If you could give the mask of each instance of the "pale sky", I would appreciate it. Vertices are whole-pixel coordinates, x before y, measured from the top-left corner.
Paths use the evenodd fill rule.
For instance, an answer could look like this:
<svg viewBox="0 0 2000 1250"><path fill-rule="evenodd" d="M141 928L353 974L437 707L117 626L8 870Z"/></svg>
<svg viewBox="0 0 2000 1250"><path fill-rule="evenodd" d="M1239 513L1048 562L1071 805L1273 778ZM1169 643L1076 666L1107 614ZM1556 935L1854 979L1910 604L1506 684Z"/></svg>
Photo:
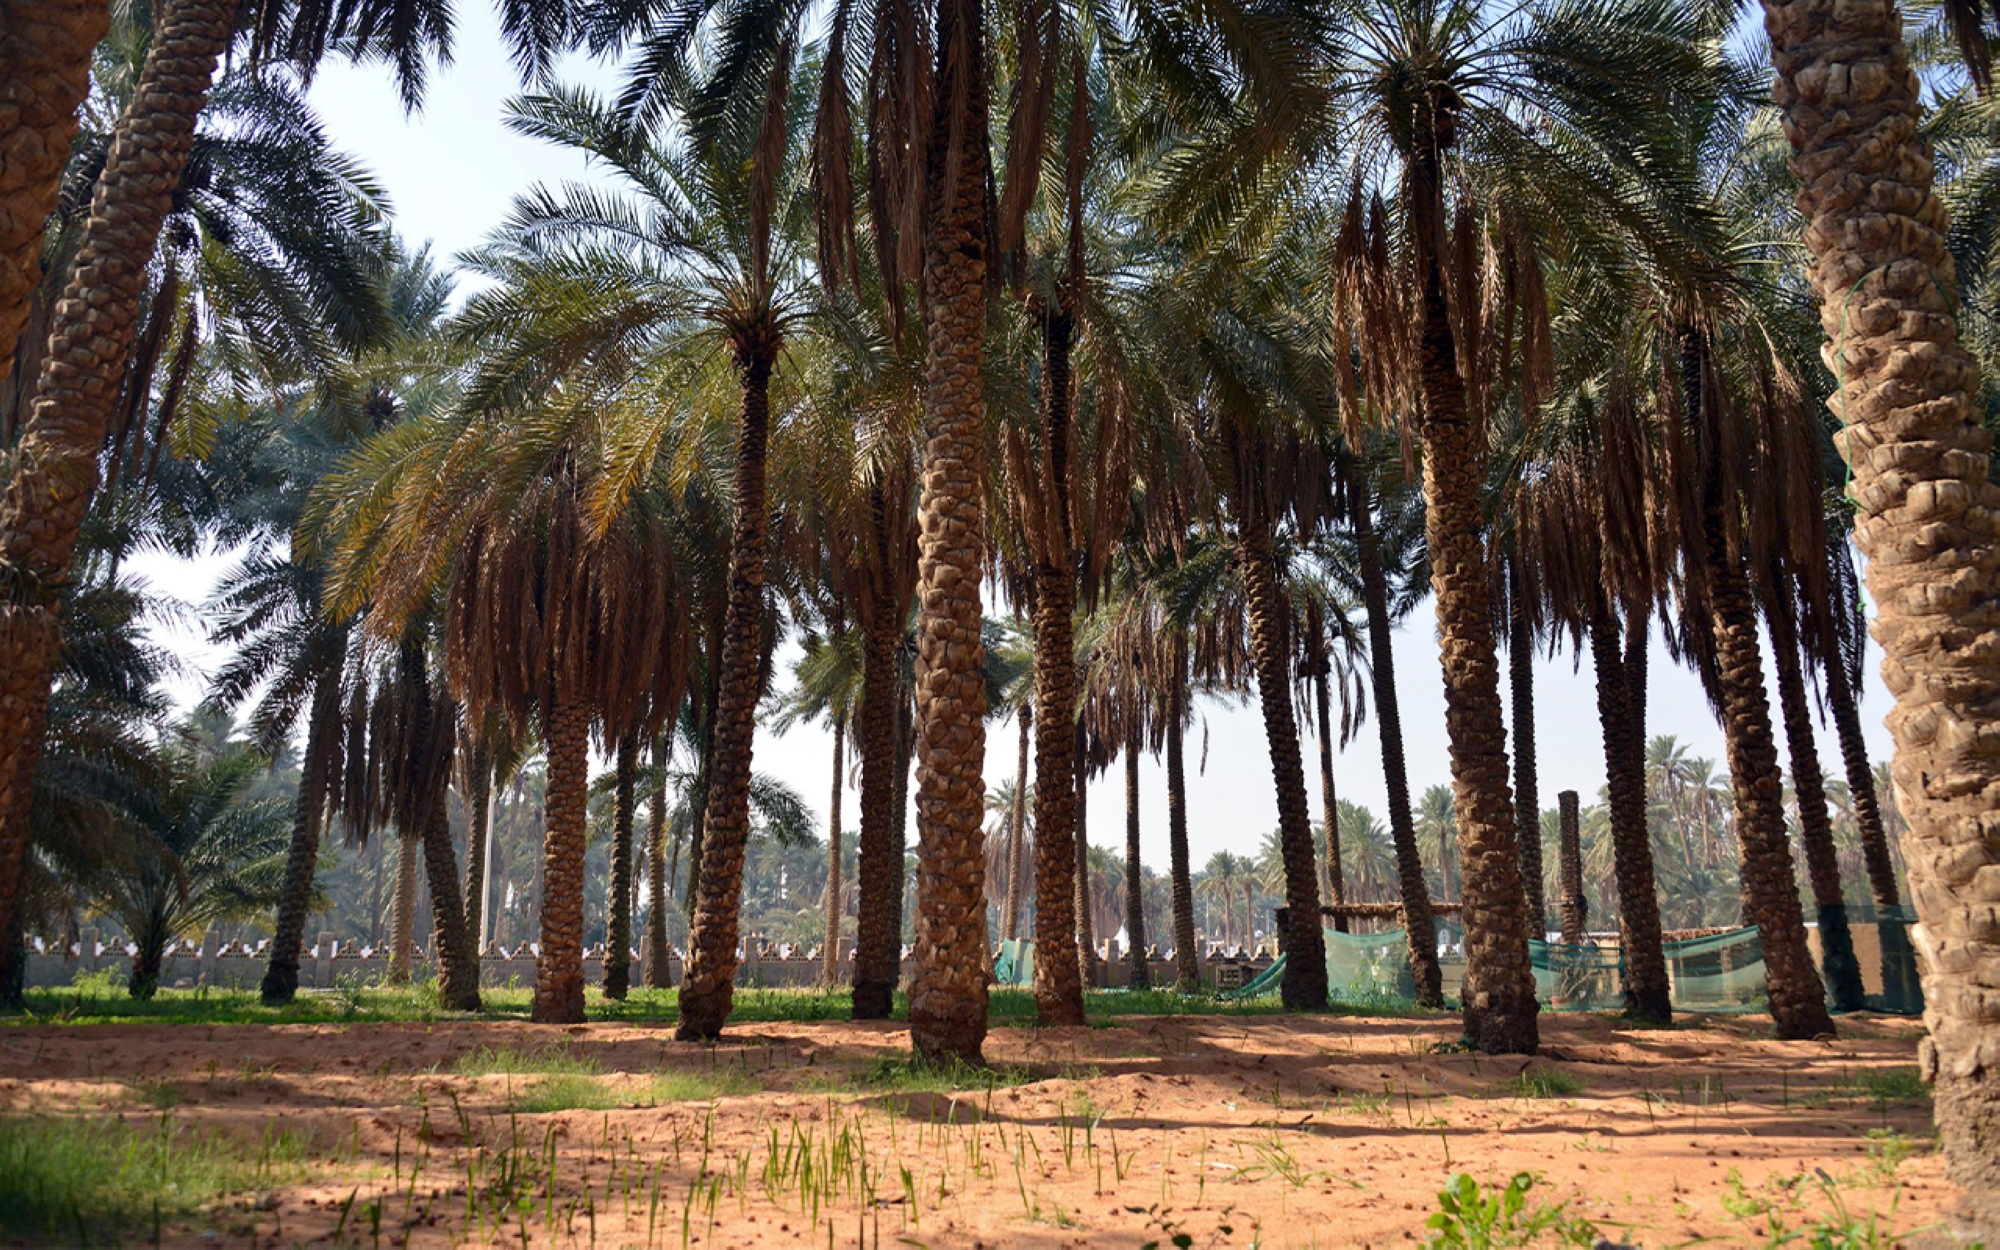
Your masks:
<svg viewBox="0 0 2000 1250"><path fill-rule="evenodd" d="M454 65L434 74L424 112L407 118L381 67L326 66L311 93L337 144L371 168L394 202L398 231L413 244L430 240L441 259L471 247L504 218L514 196L539 181L586 176L582 158L509 132L501 121L503 102L518 88L487 2L460 5ZM1277 822L1274 791L1260 714L1254 704L1200 707L1210 737L1206 773L1196 776L1203 728L1198 724L1188 743L1189 843L1197 867L1218 849L1251 854ZM1553 808L1558 790L1575 789L1591 804L1605 779L1592 672L1564 657L1538 660L1535 673L1540 800ZM1426 600L1398 633L1394 650L1412 795L1449 780L1442 686L1432 605ZM1674 734L1695 754L1724 762L1724 743L1694 675L1674 666L1657 640L1648 662L1648 735ZM824 824L832 778L831 734L802 727L783 737L759 730L755 766L798 787ZM1387 820L1378 733L1372 719L1336 762L1337 791ZM1167 863L1163 762L1147 756L1142 769L1142 857L1162 871ZM221 569L221 560L188 565L152 557L131 564L164 592L197 603ZM1123 771L1116 766L1089 791L1091 840L1123 850ZM1890 702L1871 661L1862 711L1872 760L1886 759L1889 743L1882 721ZM988 726L986 778L990 787L1013 776L1018 734L1011 722ZM181 626L161 630L196 670L215 661L197 635ZM611 91L611 73L600 65L576 60L569 77ZM1822 765L1837 772L1840 753L1829 722L1819 732ZM1320 817L1315 748L1306 737L1307 785L1316 822ZM858 797L849 788L842 814L851 836ZM200 685L192 672L180 685L189 702Z"/></svg>

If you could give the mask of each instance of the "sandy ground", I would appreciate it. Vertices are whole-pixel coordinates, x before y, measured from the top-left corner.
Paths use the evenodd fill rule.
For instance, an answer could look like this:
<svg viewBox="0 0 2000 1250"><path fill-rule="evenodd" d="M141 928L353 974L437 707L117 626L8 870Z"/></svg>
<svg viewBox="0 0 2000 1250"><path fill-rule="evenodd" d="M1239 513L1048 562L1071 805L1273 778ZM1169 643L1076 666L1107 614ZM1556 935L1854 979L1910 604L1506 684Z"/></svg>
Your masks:
<svg viewBox="0 0 2000 1250"><path fill-rule="evenodd" d="M1527 1210L1558 1203L1613 1242L1665 1247L1706 1239L1759 1246L1826 1221L1890 1229L1906 1244L1949 1244L1943 1217L1953 1197L1934 1152L1928 1102L1906 1088L1919 1029L1912 1021L1867 1017L1843 1020L1838 1041L1774 1043L1759 1016L1639 1033L1598 1017L1544 1016L1542 1057L1497 1059L1452 1051L1453 1019L1134 1017L1113 1027L994 1030L986 1056L1019 1083L938 1093L884 1080L909 1043L902 1026L836 1023L743 1025L715 1048L676 1044L665 1029L496 1023L23 1027L0 1033L0 1111L141 1119L167 1113L205 1133L302 1135L311 1156L269 1188L167 1232L168 1243L557 1244L732 1246L1369 1246L1423 1239L1441 1187L1459 1171L1489 1183L1533 1172ZM480 1048L559 1057L597 1073L569 1079L610 1108L519 1112L522 1098L553 1098L546 1075L464 1075ZM697 1073L670 1088L659 1073Z"/></svg>

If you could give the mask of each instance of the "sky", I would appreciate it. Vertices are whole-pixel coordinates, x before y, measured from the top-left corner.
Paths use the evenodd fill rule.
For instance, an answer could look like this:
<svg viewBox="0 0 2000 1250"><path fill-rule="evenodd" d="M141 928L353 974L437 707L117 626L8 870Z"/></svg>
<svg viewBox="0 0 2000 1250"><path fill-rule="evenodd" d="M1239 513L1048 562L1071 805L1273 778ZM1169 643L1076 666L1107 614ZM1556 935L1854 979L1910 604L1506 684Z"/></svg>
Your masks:
<svg viewBox="0 0 2000 1250"><path fill-rule="evenodd" d="M383 68L328 63L310 93L338 147L363 160L389 194L399 232L411 243L431 242L440 259L470 249L505 218L514 197L539 182L592 176L581 157L510 132L502 121L504 104L519 88L487 3L461 5L453 64L434 74L423 111L406 115ZM1191 854L1197 867L1219 850L1253 854L1277 821L1275 795L1260 713L1254 701L1228 705L1210 702L1197 707L1198 722L1188 743L1188 817ZM1551 809L1560 790L1575 789L1592 804L1605 780L1592 669L1564 653L1534 666L1539 800ZM1394 658L1411 794L1449 781L1443 688L1431 601L1417 607L1394 638ZM1648 661L1647 735L1672 734L1696 755L1724 763L1724 741L1693 673L1675 667L1656 637ZM755 766L799 789L824 827L834 773L831 732L814 726L778 736L760 727L755 746ZM1372 718L1334 762L1338 795L1387 818L1378 730ZM197 604L228 565L227 555L186 563L155 556L130 566L166 595ZM1148 755L1141 766L1142 860L1159 870L1167 864L1164 765ZM1093 840L1123 852L1123 770L1115 766L1089 788L1089 829ZM183 702L192 702L216 656L184 618L155 627L188 666L176 685ZM1886 759L1890 741L1882 723L1890 702L1878 674L1880 654L1872 645L1862 709L1871 760ZM988 725L986 777L989 789L1013 777L1019 731L1009 722ZM601 64L574 58L563 76L609 94L615 73ZM1840 757L1829 721L1818 727L1822 766L1837 769ZM1315 746L1306 740L1308 794L1319 819ZM850 783L842 810L851 835L858 799ZM788 664L781 657L780 682L789 682Z"/></svg>

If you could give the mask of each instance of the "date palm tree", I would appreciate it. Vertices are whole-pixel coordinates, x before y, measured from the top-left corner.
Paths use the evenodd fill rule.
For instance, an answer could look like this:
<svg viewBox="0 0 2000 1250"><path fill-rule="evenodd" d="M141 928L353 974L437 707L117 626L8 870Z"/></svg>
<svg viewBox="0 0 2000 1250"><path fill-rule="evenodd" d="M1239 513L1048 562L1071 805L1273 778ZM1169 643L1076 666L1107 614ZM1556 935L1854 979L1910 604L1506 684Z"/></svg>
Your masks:
<svg viewBox="0 0 2000 1250"><path fill-rule="evenodd" d="M1853 535L1864 558L1895 709L1889 719L1897 750L1891 763L1921 924L1929 1033L1921 1067L1936 1083L1935 1103L1949 1174L1970 1194L2000 1191L2000 1153L1991 1146L2000 1111L2000 1067L1991 1059L2000 1034L2000 1012L1970 986L1996 958L1993 934L1975 919L1991 907L1996 853L1983 825L2000 763L1990 732L2000 678L1985 657L1993 646L2000 593L2000 497L1988 476L1989 435L1979 419L1979 366L1958 342L1954 268L1945 244L1949 227L1919 125L1921 103L1900 7L1889 0L1836 4L1829 0L1766 0L1763 6L1777 74L1774 93L1794 155L1810 267L1836 389L1829 405L1844 427L1837 443L1853 474L1848 492L1861 505Z"/></svg>

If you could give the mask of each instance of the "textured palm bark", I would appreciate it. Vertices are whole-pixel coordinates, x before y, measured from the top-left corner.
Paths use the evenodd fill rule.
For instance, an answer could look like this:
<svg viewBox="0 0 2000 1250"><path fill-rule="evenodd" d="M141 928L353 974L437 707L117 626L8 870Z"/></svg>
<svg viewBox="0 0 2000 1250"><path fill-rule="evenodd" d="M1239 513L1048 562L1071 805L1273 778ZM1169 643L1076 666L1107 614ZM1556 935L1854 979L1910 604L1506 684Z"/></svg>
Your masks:
<svg viewBox="0 0 2000 1250"><path fill-rule="evenodd" d="M433 954L441 1005L449 1010L476 1011L480 1008L478 953L467 927L445 797L441 786L431 804L423 838L423 859L431 898L433 923Z"/></svg>
<svg viewBox="0 0 2000 1250"><path fill-rule="evenodd" d="M1615 877L1619 896L1625 1016L1648 1026L1671 1023L1671 987L1665 962L1659 904L1647 817L1643 752L1634 752L1630 679L1620 649L1620 630L1601 595L1595 604L1590 625L1590 645L1596 673L1596 696L1605 757ZM1574 794L1565 793L1570 804L1564 809L1564 891L1577 891L1579 913L1574 928L1582 931L1580 850L1576 852L1575 885L1570 884L1569 843L1575 836ZM1563 924L1565 942L1572 941L1567 902Z"/></svg>
<svg viewBox="0 0 2000 1250"><path fill-rule="evenodd" d="M1075 919L1075 945L1078 952L1080 985L1095 985L1098 980L1098 965L1090 897L1087 812L1087 741L1080 721L1075 727L1072 739L1073 761L1072 775L1075 783L1074 824L1075 832L1070 871L1072 886L1072 913Z"/></svg>
<svg viewBox="0 0 2000 1250"><path fill-rule="evenodd" d="M1341 859L1338 812L1333 761L1330 715L1330 694L1326 660L1322 656L1313 676L1318 728L1318 746L1325 847L1325 872L1329 903L1337 908L1345 904L1344 880ZM1331 920L1336 932L1348 933L1348 921L1344 915L1336 914Z"/></svg>
<svg viewBox="0 0 2000 1250"><path fill-rule="evenodd" d="M1536 760L1533 666L1534 642L1523 580L1517 569L1513 577L1510 599L1508 655L1513 739L1514 798L1523 890L1532 938L1541 939L1546 933L1547 920Z"/></svg>
<svg viewBox="0 0 2000 1250"><path fill-rule="evenodd" d="M385 970L385 981L392 986L408 984L412 976L415 907L419 886L417 880L421 830L399 830L397 834L397 863L394 887L388 961Z"/></svg>
<svg viewBox="0 0 2000 1250"><path fill-rule="evenodd" d="M1482 437L1470 422L1440 275L1434 260L1425 265L1420 363L1427 538L1431 556L1461 869L1461 888L1467 967L1462 995L1467 1038L1475 1049L1488 1053L1533 1053L1538 1046L1537 1005L1527 947L1527 928L1489 598L1479 494L1485 462Z"/></svg>
<svg viewBox="0 0 2000 1250"><path fill-rule="evenodd" d="M1576 791L1560 791L1558 795L1559 813L1559 917L1561 942L1567 946L1583 943L1588 917L1587 901L1584 891L1580 831L1579 797Z"/></svg>
<svg viewBox="0 0 2000 1250"><path fill-rule="evenodd" d="M1131 988L1151 989L1144 919L1143 867L1140 855L1140 819L1139 746L1136 740L1127 743L1125 755L1126 810L1125 921L1128 943L1127 958Z"/></svg>
<svg viewBox="0 0 2000 1250"><path fill-rule="evenodd" d="M539 953L531 1020L541 1023L581 1023L584 1018L583 924L585 859L587 850L588 756L591 713L583 702L559 696L543 729L548 756L546 780Z"/></svg>
<svg viewBox="0 0 2000 1250"><path fill-rule="evenodd" d="M1084 1022L1083 989L1088 939L1078 940L1088 923L1084 901L1086 862L1082 852L1082 776L1076 729L1077 680L1073 633L1076 587L1069 529L1072 319L1059 307L1045 315L1042 420L1050 467L1051 518L1060 536L1061 559L1038 559L1035 574L1035 901L1036 905L1034 989L1040 1025L1078 1025Z"/></svg>
<svg viewBox="0 0 2000 1250"><path fill-rule="evenodd" d="M1280 994L1285 1006L1294 1010L1323 1008L1327 1005L1328 977L1317 881L1317 870L1299 742L1289 695L1289 659L1285 639L1285 604L1267 527L1245 521L1239 531L1239 554L1260 703L1277 800L1281 849L1284 863L1287 931L1284 946L1287 956Z"/></svg>
<svg viewBox="0 0 2000 1250"><path fill-rule="evenodd" d="M1010 815L1011 826L1008 849L1008 874L1002 921L1004 940L1018 940L1020 911L1023 900L1023 876L1026 860L1026 812L1031 790L1028 771L1032 741L1033 712L1031 705L1023 704L1017 711L1019 742L1014 801Z"/></svg>
<svg viewBox="0 0 2000 1250"><path fill-rule="evenodd" d="M1865 993L1849 925L1809 703L1795 626L1788 612L1781 608L1765 613L1769 629L1803 852L1814 902L1822 950L1821 967L1833 1008L1842 1012L1863 1009Z"/></svg>
<svg viewBox="0 0 2000 1250"><path fill-rule="evenodd" d="M1417 1001L1421 1007L1444 1007L1435 922L1414 829L1395 678L1386 578L1371 513L1359 473L1349 462L1350 488L1359 500L1353 512L1362 575L1364 607L1369 631L1372 685L1392 836Z"/></svg>
<svg viewBox="0 0 2000 1250"><path fill-rule="evenodd" d="M1873 772L1870 767L1855 696L1844 665L1836 661L1827 665L1826 691L1836 728L1849 790L1849 801L1861 842L1871 895L1877 909L1877 930L1881 951L1884 995L1892 1002L1922 1011L1922 996L1909 929L1901 909L1898 881L1882 818Z"/></svg>
<svg viewBox="0 0 2000 1250"><path fill-rule="evenodd" d="M1187 695L1186 635L1176 632L1173 643L1174 666L1167 714L1166 743L1167 799L1176 980L1176 988L1185 993L1198 990L1201 980L1197 946L1186 805L1183 730Z"/></svg>
<svg viewBox="0 0 2000 1250"><path fill-rule="evenodd" d="M1765 688L1755 605L1746 577L1736 562L1725 555L1718 490L1707 489L1710 597L1717 654L1717 677L1739 842L1742 883L1750 921L1759 929L1771 1010L1779 1037L1805 1040L1834 1032L1823 987L1809 951L1782 806L1782 785Z"/></svg>
<svg viewBox="0 0 2000 1250"><path fill-rule="evenodd" d="M668 837L666 778L667 752L656 742L653 753L655 778L648 805L648 900L647 937L651 957L643 971L648 987L662 989L671 987L670 961L671 955L667 924L669 870L665 843Z"/></svg>
<svg viewBox="0 0 2000 1250"><path fill-rule="evenodd" d="M635 820L638 741L635 735L628 734L619 741L615 760L613 840L611 849L606 948L602 971L602 992L607 1000L624 1000L630 986L630 969L633 831Z"/></svg>
<svg viewBox="0 0 2000 1250"><path fill-rule="evenodd" d="M318 856L324 808L321 790L313 788L312 781L323 776L330 735L341 730L337 713L340 697L338 670L328 668L316 679L300 776L301 782L272 941L270 962L260 985L260 996L265 1005L276 1006L291 1002L296 995L303 940Z"/></svg>
<svg viewBox="0 0 2000 1250"><path fill-rule="evenodd" d="M1991 439L1972 400L1979 390L1978 366L1956 339L1956 282L1928 147L1917 134L1920 95L1894 0L1764 0L1777 74L1774 94L1792 144L1815 289L1839 387L1831 404L1846 428L1837 440L1853 472L1849 492L1857 505L1855 534L1878 615L1873 632L1884 651L1883 677L1896 703L1887 720L1897 748L1891 763L1918 926L1914 932L1924 978L1928 1038L1920 1047L1920 1066L1936 1083L1935 1108L1949 1173L1994 1226L2000 1221L2000 993L2000 929L1991 920L2000 902L2000 732L2000 664L2000 494L1987 478Z"/></svg>
<svg viewBox="0 0 2000 1250"><path fill-rule="evenodd" d="M27 842L28 801L42 745L51 677L60 647L59 607L81 524L98 480L99 456L120 386L157 237L186 164L195 126L236 15L234 0L181 0L157 12L155 35L130 102L115 127L66 288L56 307L36 386L0 511L0 788L0 933L14 926ZM77 66L68 63L28 72L24 83L0 78L0 110L22 86L54 92L49 104L60 109ZM8 0L4 40L29 31L20 0ZM0 153L12 160L17 135L0 130ZM0 186L12 187L14 170L0 161ZM28 208L47 191L27 187ZM79 37L95 26L70 29L67 38ZM19 326L3 340L13 347ZM0 263L15 264L11 249Z"/></svg>
<svg viewBox="0 0 2000 1250"><path fill-rule="evenodd" d="M843 893L842 866L843 844L841 818L845 762L845 719L835 716L833 728L833 776L829 806L828 871L823 900L825 929L823 939L821 980L828 988L837 985L839 978L842 897Z"/></svg>
<svg viewBox="0 0 2000 1250"><path fill-rule="evenodd" d="M983 822L984 691L980 581L983 549L984 411L983 379L987 255L987 85L982 0L940 0L937 16L937 66L927 160L929 199L922 280L926 299L925 436L921 478L916 675L917 837L915 963L909 996L912 1051L922 1061L982 1064L990 970L984 885Z"/></svg>
<svg viewBox="0 0 2000 1250"><path fill-rule="evenodd" d="M756 707L761 692L763 607L767 530L767 460L770 378L777 351L775 338L739 343L737 354L741 393L729 582L715 721L712 729L713 769L706 805L698 891L679 1001L681 1013L675 1036L685 1042L717 1039L733 1005L743 868L750 825L749 800Z"/></svg>
<svg viewBox="0 0 2000 1250"><path fill-rule="evenodd" d="M465 887L465 927L476 950L483 951L486 945L486 920L488 869L487 855L491 832L492 771L488 749L483 742L472 748L467 770L468 851Z"/></svg>
<svg viewBox="0 0 2000 1250"><path fill-rule="evenodd" d="M45 223L56 205L61 178L77 128L79 107L89 90L92 52L109 27L109 7L105 0L0 0L0 379L12 371L16 344L27 322L35 290L42 280L41 256Z"/></svg>
<svg viewBox="0 0 2000 1250"><path fill-rule="evenodd" d="M903 886L902 854L895 828L899 789L896 776L904 764L898 731L898 702L907 702L899 689L895 667L900 625L885 595L865 625L862 698L858 731L862 770L857 865L857 939L852 1001L854 1019L888 1019L899 975L900 897Z"/></svg>

